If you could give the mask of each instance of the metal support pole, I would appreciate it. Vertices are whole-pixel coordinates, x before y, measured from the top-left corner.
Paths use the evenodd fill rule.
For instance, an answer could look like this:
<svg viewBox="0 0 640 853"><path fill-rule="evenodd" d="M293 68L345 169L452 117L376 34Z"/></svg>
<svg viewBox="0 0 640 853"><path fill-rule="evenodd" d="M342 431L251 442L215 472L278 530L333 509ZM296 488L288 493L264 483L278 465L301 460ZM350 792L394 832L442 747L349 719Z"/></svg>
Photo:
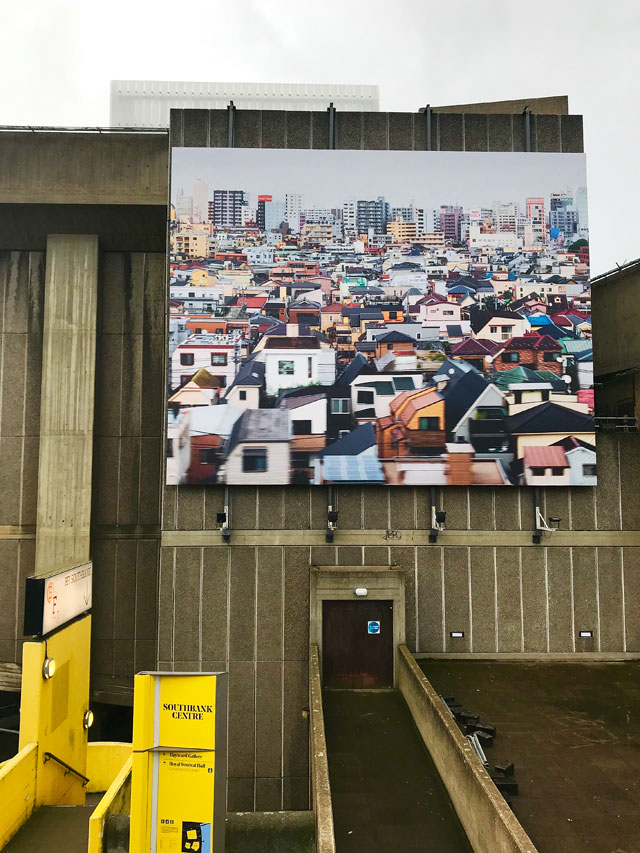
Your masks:
<svg viewBox="0 0 640 853"><path fill-rule="evenodd" d="M326 540L327 543L333 543L334 533L337 528L338 517L338 513L336 509L334 509L334 501L333 486L328 486L328 493L327 521Z"/></svg>
<svg viewBox="0 0 640 853"><path fill-rule="evenodd" d="M330 103L329 107L327 108L329 124L328 129L328 141L327 148L330 150L335 150L336 146L336 109L333 103Z"/></svg>
<svg viewBox="0 0 640 853"><path fill-rule="evenodd" d="M431 486L430 491L430 516L429 514L431 528L429 535L429 541L432 545L437 543L438 531L435 518L436 510L436 491L434 486Z"/></svg>
<svg viewBox="0 0 640 853"><path fill-rule="evenodd" d="M221 525L220 530L223 542L228 544L231 538L230 519L230 502L229 487L225 485L224 496L224 508L222 513L218 513L217 516L218 523Z"/></svg>
<svg viewBox="0 0 640 853"><path fill-rule="evenodd" d="M236 108L231 100L227 108L228 116L228 147L235 147L235 114Z"/></svg>
<svg viewBox="0 0 640 853"><path fill-rule="evenodd" d="M531 149L531 111L527 106L523 112L524 117L525 133L525 151L530 153Z"/></svg>
<svg viewBox="0 0 640 853"><path fill-rule="evenodd" d="M539 521L540 515L540 492L539 487L534 487L534 491L533 495L534 501L534 511L535 527L532 539L533 544L540 544L542 535L542 532Z"/></svg>
<svg viewBox="0 0 640 853"><path fill-rule="evenodd" d="M432 148L432 110L429 104L425 109L426 133L426 150L431 152Z"/></svg>

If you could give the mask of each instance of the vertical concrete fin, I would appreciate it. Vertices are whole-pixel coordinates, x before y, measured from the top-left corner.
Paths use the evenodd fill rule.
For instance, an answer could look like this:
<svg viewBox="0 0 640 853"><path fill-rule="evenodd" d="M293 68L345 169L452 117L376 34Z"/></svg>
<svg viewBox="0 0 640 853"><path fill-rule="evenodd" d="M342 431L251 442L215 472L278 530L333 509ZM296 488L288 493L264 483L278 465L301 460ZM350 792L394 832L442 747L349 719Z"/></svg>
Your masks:
<svg viewBox="0 0 640 853"><path fill-rule="evenodd" d="M41 399L36 554L36 576L63 569L89 561L94 402L98 257L98 239L96 235L49 235L47 239L45 290L45 308Z"/></svg>

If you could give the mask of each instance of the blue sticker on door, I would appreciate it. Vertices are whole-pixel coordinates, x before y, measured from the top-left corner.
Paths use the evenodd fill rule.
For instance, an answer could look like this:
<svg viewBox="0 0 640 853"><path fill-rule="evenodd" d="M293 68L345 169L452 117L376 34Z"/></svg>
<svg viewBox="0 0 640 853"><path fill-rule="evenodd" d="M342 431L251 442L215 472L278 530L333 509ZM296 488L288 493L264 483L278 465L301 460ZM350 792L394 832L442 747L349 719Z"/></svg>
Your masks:
<svg viewBox="0 0 640 853"><path fill-rule="evenodd" d="M380 621L368 621L368 634L380 634Z"/></svg>

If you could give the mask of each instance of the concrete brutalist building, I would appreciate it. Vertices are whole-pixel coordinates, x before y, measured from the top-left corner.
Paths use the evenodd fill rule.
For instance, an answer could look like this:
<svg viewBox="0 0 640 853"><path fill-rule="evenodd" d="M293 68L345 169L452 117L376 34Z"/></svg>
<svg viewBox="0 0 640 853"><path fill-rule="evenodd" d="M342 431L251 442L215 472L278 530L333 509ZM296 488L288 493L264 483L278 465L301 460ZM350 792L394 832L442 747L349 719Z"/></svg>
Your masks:
<svg viewBox="0 0 640 853"><path fill-rule="evenodd" d="M36 535L46 541L45 521L36 510L50 489L68 488L70 470L91 484L91 554L94 564L92 695L95 702L124 706L132 703L133 674L141 669L228 670L230 674L229 753L229 809L234 810L306 809L309 805L308 643L319 641L318 601L335 593L335 577L359 579L365 587L385 583L396 606L395 638L417 654L637 656L640 651L639 585L640 509L638 436L633 432L602 431L598 436L599 486L542 490L542 514L561 517L561 530L533 545L533 489L439 488L436 501L447 512L446 531L429 545L429 487L377 488L374 501L364 488L335 488L339 519L334 544L326 544L327 490L321 487L231 487L231 544L223 545L215 515L223 509L223 487L163 487L166 372L166 229L170 146L211 146L329 148L331 115L327 112L235 110L231 134L228 110L173 110L170 133L7 131L0 132L0 304L1 308L0 443L3 475L0 493L0 602L0 687L15 691L19 685L24 580L36 567ZM95 375L95 417L88 458L70 449L52 478L37 477L43 411L69 402L41 398L45 282L51 280L61 251L68 262L79 255L50 235L98 235L95 259L86 254L73 286L82 289L85 275L97 274L97 338L95 363L89 350L84 368ZM582 152L582 117L568 114L565 98L433 109L414 113L336 112L334 130L336 148L361 149ZM596 323L596 380L637 367L637 343L618 354L610 293L621 284L604 277L593 286ZM391 582L375 570L397 565ZM350 566L347 576L317 567ZM593 630L593 639L578 638L580 629Z"/></svg>

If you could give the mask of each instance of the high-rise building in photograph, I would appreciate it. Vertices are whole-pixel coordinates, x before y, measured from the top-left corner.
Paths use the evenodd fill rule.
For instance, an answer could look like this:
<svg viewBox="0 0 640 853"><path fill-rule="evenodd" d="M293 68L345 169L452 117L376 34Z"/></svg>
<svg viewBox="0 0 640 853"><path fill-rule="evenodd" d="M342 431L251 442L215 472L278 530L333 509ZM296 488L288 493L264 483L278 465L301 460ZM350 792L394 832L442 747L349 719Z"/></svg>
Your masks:
<svg viewBox="0 0 640 853"><path fill-rule="evenodd" d="M302 204L302 195L297 193L285 193L285 218L292 232L297 233L300 231L300 219Z"/></svg>
<svg viewBox="0 0 640 853"><path fill-rule="evenodd" d="M246 192L242 190L225 190L219 189L214 191L213 198L209 203L209 219L215 226L238 227L242 226L242 208L248 206L248 196Z"/></svg>
<svg viewBox="0 0 640 853"><path fill-rule="evenodd" d="M193 207L193 217L203 224L208 221L209 188L207 183L198 178L193 183L192 191Z"/></svg>
<svg viewBox="0 0 640 853"><path fill-rule="evenodd" d="M384 197L380 196L373 200L358 200L356 210L356 229L358 234L366 234L371 228L374 234L384 234L390 217L390 207Z"/></svg>
<svg viewBox="0 0 640 853"><path fill-rule="evenodd" d="M529 197L526 201L527 216L531 221L534 237L537 243L542 243L546 240L546 235L545 198L537 198Z"/></svg>
<svg viewBox="0 0 640 853"><path fill-rule="evenodd" d="M455 206L445 205L440 208L439 220L439 230L443 232L447 241L459 242L461 238L461 220L463 208L459 206Z"/></svg>

